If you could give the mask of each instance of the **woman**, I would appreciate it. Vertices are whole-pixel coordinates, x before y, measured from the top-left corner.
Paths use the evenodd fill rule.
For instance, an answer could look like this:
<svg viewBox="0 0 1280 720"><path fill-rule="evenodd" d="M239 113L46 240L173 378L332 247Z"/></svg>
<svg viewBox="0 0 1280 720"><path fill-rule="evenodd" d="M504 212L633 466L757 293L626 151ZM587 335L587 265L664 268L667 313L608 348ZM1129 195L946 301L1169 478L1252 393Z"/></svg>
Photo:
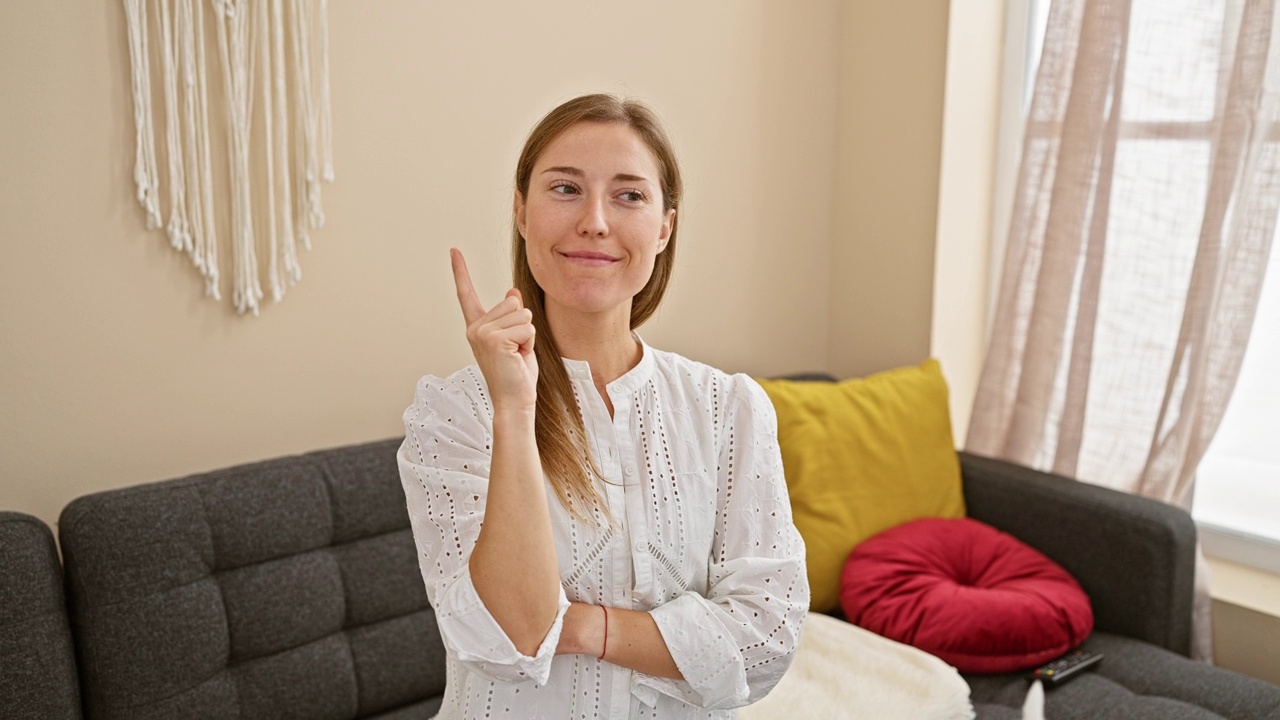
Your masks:
<svg viewBox="0 0 1280 720"><path fill-rule="evenodd" d="M672 272L681 181L671 144L646 106L600 94L570 100L547 115L532 132L517 163L513 231L514 286L488 310L476 296L461 252L451 251L455 283L476 363L446 378L424 377L404 418L407 433L398 459L423 576L448 655L447 688L440 718L726 718L768 693L790 665L809 601L802 542L791 520L771 405L757 383L645 345L632 330L655 312Z"/></svg>

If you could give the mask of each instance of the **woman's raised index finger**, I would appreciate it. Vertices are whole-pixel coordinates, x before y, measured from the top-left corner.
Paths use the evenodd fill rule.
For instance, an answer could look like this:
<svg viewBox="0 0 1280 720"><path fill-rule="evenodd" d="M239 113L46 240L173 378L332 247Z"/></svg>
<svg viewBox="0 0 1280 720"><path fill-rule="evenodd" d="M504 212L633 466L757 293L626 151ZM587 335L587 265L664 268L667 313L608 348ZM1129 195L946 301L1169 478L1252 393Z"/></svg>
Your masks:
<svg viewBox="0 0 1280 720"><path fill-rule="evenodd" d="M484 315L485 311L477 296L464 258L460 250L451 247L450 252L452 268L459 303L463 313L465 322L469 325L479 318Z"/></svg>

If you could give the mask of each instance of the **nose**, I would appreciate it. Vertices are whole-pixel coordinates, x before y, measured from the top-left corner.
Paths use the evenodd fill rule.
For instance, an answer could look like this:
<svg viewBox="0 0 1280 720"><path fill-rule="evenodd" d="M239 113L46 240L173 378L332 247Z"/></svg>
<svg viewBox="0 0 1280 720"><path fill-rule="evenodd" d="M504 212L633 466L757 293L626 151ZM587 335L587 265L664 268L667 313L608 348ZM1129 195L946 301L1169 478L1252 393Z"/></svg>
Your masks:
<svg viewBox="0 0 1280 720"><path fill-rule="evenodd" d="M609 231L605 205L606 200L603 196L598 195L587 198L582 204L582 209L578 225L578 231L581 236L590 238L607 236Z"/></svg>

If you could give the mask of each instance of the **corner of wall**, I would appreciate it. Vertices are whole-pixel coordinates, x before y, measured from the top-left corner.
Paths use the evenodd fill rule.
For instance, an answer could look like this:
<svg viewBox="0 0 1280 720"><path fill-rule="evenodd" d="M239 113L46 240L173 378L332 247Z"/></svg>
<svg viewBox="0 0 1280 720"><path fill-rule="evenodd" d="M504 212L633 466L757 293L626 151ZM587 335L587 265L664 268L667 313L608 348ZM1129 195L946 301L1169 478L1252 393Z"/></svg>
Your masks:
<svg viewBox="0 0 1280 720"><path fill-rule="evenodd" d="M839 376L858 375L919 361L930 354L932 317L934 310L934 275L948 34L948 3L885 3L868 0L843 2L840 15L835 191L830 271L831 301L829 368Z"/></svg>
<svg viewBox="0 0 1280 720"><path fill-rule="evenodd" d="M953 430L958 444L963 442L985 354L995 168L999 124L1004 32L1004 4L969 0L952 0L950 7L943 135L940 167L930 351L942 364L950 386Z"/></svg>

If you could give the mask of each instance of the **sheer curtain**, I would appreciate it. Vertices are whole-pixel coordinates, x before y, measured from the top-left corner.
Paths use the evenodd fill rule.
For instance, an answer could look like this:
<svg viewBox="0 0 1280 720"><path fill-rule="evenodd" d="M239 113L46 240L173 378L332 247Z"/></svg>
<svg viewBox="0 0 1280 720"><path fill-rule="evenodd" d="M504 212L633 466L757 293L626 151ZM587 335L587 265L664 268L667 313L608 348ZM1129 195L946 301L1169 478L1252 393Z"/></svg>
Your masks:
<svg viewBox="0 0 1280 720"><path fill-rule="evenodd" d="M1260 294L1280 204L1280 40L1275 0L1053 0L1027 126L1007 249L988 351L965 449L1189 507L1197 465L1219 424L1238 374ZM1211 650L1207 582L1199 571L1193 654L1208 660Z"/></svg>

